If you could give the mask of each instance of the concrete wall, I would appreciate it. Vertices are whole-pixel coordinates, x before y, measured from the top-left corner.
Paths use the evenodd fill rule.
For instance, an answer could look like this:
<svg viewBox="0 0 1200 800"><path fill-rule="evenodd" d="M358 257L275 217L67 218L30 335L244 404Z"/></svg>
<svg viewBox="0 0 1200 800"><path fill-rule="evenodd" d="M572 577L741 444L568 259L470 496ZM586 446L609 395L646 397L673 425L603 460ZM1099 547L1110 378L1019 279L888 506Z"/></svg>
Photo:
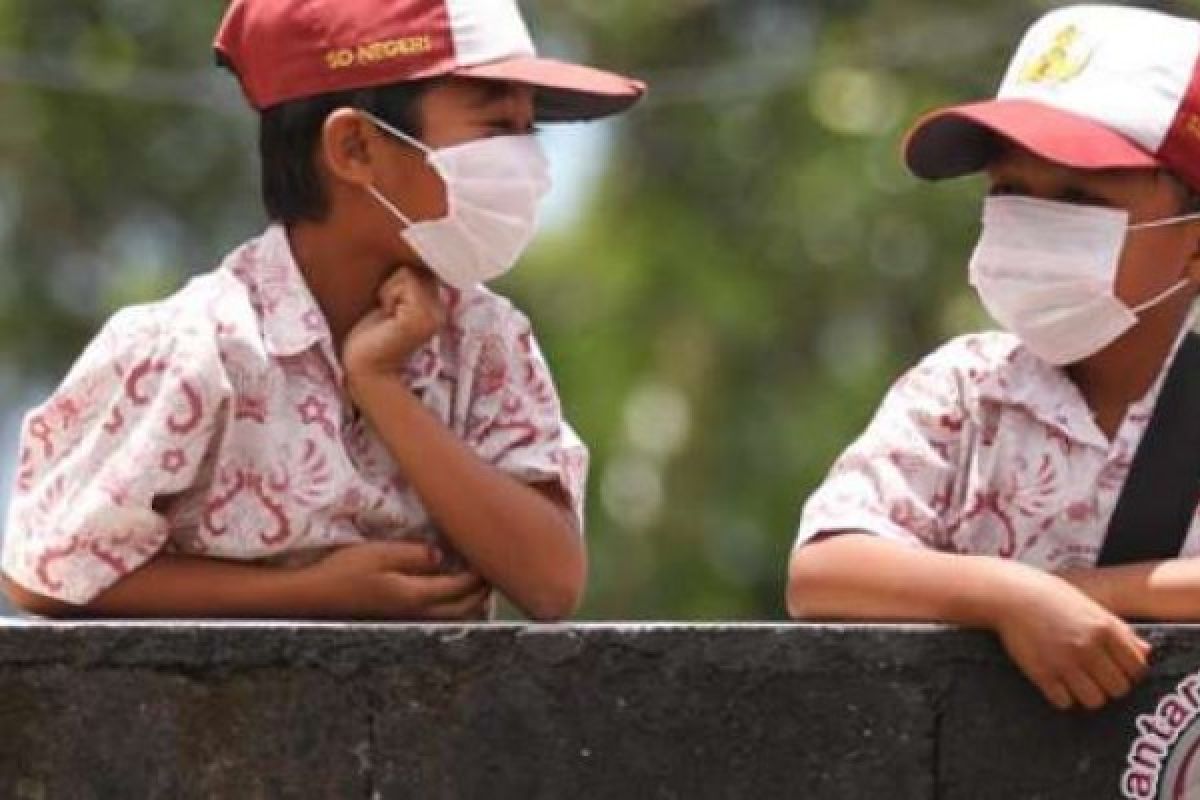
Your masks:
<svg viewBox="0 0 1200 800"><path fill-rule="evenodd" d="M458 798L935 798L939 800L1116 797L1127 750L1135 737L1134 720L1200 664L1200 628L1144 628L1157 650L1154 674L1131 698L1100 714L1053 712L1010 666L998 645L987 635L929 627L742 626L450 627L333 625L8 624L0 626L0 798Z"/></svg>

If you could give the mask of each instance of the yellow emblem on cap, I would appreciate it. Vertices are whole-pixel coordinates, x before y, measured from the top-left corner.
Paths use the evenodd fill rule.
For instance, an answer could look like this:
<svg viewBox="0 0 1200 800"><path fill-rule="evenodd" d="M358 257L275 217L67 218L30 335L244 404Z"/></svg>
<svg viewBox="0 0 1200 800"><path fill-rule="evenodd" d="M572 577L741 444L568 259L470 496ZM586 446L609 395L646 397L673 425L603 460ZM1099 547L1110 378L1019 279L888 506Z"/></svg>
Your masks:
<svg viewBox="0 0 1200 800"><path fill-rule="evenodd" d="M1196 140L1200 140L1200 115L1195 113L1187 112L1181 119L1179 123L1184 134Z"/></svg>
<svg viewBox="0 0 1200 800"><path fill-rule="evenodd" d="M1031 60L1021 73L1020 79L1022 83L1066 83L1081 74L1087 67L1091 60L1093 53L1092 49L1086 47L1080 29L1074 24L1068 26L1055 36L1053 43L1043 54Z"/></svg>

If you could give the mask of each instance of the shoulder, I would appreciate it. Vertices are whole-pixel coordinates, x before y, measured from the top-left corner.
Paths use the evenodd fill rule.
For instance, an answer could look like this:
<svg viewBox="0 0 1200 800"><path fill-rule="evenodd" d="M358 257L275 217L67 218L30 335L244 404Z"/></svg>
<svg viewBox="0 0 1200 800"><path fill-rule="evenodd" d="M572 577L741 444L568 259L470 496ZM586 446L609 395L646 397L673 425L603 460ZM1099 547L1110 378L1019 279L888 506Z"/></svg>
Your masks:
<svg viewBox="0 0 1200 800"><path fill-rule="evenodd" d="M467 334L482 335L527 334L533 331L528 318L511 300L484 287L478 286L471 289L452 293L450 297L451 323Z"/></svg>
<svg viewBox="0 0 1200 800"><path fill-rule="evenodd" d="M443 363L458 380L470 382L472 396L477 398L519 395L534 397L549 406L557 406L557 395L550 369L536 339L529 318L507 298L482 287L476 287L470 290L453 293L450 298L449 338L444 342Z"/></svg>
<svg viewBox="0 0 1200 800"><path fill-rule="evenodd" d="M244 285L227 270L220 269L195 277L175 293L159 301L127 307L116 312L107 320L72 369L72 374L106 372L123 379L132 371L140 369L185 376L195 382L220 390L226 385L224 365L227 354L245 344L260 341L257 318Z"/></svg>
<svg viewBox="0 0 1200 800"><path fill-rule="evenodd" d="M451 300L449 326L455 349L462 360L469 365L473 362L488 364L500 358L510 361L543 363L544 359L539 347L529 318L509 299L483 287L456 293Z"/></svg>
<svg viewBox="0 0 1200 800"><path fill-rule="evenodd" d="M893 389L894 399L909 402L934 401L945 405L968 406L978 403L980 397L993 393L996 388L1008 384L1012 379L1011 373L1022 363L1024 350L1017 338L1009 333L990 331L963 335L951 340L924 358L897 381Z"/></svg>
<svg viewBox="0 0 1200 800"><path fill-rule="evenodd" d="M227 278L218 271L195 277L182 289L161 301L126 308L116 313L105 326L104 334L127 344L136 340L144 349L200 355L214 352L217 346L222 320L230 302L237 298Z"/></svg>
<svg viewBox="0 0 1200 800"><path fill-rule="evenodd" d="M960 374L970 378L994 373L1006 369L1023 349L1018 338L1006 332L988 331L962 335L946 343L922 360L917 369L930 372Z"/></svg>

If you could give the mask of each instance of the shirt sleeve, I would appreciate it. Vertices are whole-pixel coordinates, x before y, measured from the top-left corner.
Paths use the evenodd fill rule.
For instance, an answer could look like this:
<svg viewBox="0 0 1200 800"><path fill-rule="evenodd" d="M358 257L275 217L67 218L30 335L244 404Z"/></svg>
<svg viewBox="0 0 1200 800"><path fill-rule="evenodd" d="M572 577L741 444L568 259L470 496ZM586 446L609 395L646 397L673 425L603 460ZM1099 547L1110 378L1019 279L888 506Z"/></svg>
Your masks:
<svg viewBox="0 0 1200 800"><path fill-rule="evenodd" d="M952 343L906 374L892 387L865 432L843 453L824 482L805 504L795 544L796 549L825 534L860 530L911 546L950 550L949 526L965 467L960 461L969 451L968 442L976 425L966 403L966 365L960 361L965 350Z"/></svg>
<svg viewBox="0 0 1200 800"><path fill-rule="evenodd" d="M584 504L589 457L587 448L565 419L549 367L536 341L528 320L517 311L512 310L500 319L497 327L471 342L474 353L467 352L467 363L473 364L466 441L481 457L506 473L527 484L549 483L561 489L570 502L579 531L583 530Z"/></svg>
<svg viewBox="0 0 1200 800"><path fill-rule="evenodd" d="M156 509L156 502L191 487L214 435L219 406L227 394L215 344L197 332L187 335L161 321L150 309L134 309L115 316L85 351L52 397L25 417L20 434L18 474L9 507L2 559L5 574L32 592L82 606L156 555L168 540L168 522Z"/></svg>

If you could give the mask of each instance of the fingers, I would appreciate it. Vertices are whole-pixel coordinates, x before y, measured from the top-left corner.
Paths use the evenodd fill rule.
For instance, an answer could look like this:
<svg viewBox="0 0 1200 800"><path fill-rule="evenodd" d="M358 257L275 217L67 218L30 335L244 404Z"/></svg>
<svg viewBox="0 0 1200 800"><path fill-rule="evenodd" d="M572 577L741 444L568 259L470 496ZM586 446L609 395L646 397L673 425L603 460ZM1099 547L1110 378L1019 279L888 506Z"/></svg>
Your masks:
<svg viewBox="0 0 1200 800"><path fill-rule="evenodd" d="M1096 711L1111 701L1125 697L1144 676L1148 666L1147 659L1148 645L1122 622L1099 631L1085 644L1078 644L1055 655L1050 652L1022 649L1010 652L1018 664L1051 705L1060 710L1078 707Z"/></svg>
<svg viewBox="0 0 1200 800"><path fill-rule="evenodd" d="M482 620L488 618L490 601L492 592L491 587L485 586L477 591L459 600L430 607L427 611L426 619L450 621L457 620Z"/></svg>
<svg viewBox="0 0 1200 800"><path fill-rule="evenodd" d="M1128 694L1133 684L1133 679L1124 670L1118 661L1113 657L1108 648L1104 648L1092 652L1085 666L1086 674L1091 680L1102 692L1102 702L1112 699L1118 699Z"/></svg>
<svg viewBox="0 0 1200 800"><path fill-rule="evenodd" d="M1124 625L1123 630L1119 633L1108 643L1107 650L1111 658L1129 679L1131 683L1136 683L1143 678L1149 666L1149 658L1152 647L1141 638L1129 626Z"/></svg>
<svg viewBox="0 0 1200 800"><path fill-rule="evenodd" d="M1074 704L1074 699L1069 689L1066 684L1059 680L1053 678L1043 690L1043 693L1047 699L1055 708L1065 711L1071 709Z"/></svg>
<svg viewBox="0 0 1200 800"><path fill-rule="evenodd" d="M1093 677L1082 669L1078 669L1064 676L1064 681L1068 687L1074 700L1088 710L1099 710L1111 699Z"/></svg>
<svg viewBox="0 0 1200 800"><path fill-rule="evenodd" d="M1074 704L1074 699L1070 690L1064 681L1059 678L1056 672L1050 669L1044 664L1031 664L1018 662L1027 677L1039 690L1050 704L1061 711L1069 710Z"/></svg>
<svg viewBox="0 0 1200 800"><path fill-rule="evenodd" d="M388 316L392 315L399 304L407 297L411 295L411 284L412 278L410 269L405 268L398 270L388 277L380 288L378 293L379 305Z"/></svg>
<svg viewBox="0 0 1200 800"><path fill-rule="evenodd" d="M429 272L408 267L397 269L384 283L379 291L378 297L380 306L388 316L393 316L400 307L417 307L429 311L439 323L443 322L444 310L439 293L437 280Z"/></svg>
<svg viewBox="0 0 1200 800"><path fill-rule="evenodd" d="M468 572L449 575L407 576L396 576L398 593L404 596L406 604L418 610L420 616L425 610L446 606L458 606L469 603L473 599L478 602L477 595L490 591L490 587L476 574Z"/></svg>
<svg viewBox="0 0 1200 800"><path fill-rule="evenodd" d="M1149 645L1137 636L1127 624L1121 622L1108 629L1106 634L1076 656L1075 663L1059 670L1045 673L1040 680L1034 680L1050 703L1061 710L1077 705L1090 710L1098 710L1110 701L1125 697L1144 676L1148 666Z"/></svg>
<svg viewBox="0 0 1200 800"><path fill-rule="evenodd" d="M437 548L427 543L409 542L375 542L356 546L365 549L378 559L377 566L380 570L410 575L438 575L442 570L442 556Z"/></svg>

